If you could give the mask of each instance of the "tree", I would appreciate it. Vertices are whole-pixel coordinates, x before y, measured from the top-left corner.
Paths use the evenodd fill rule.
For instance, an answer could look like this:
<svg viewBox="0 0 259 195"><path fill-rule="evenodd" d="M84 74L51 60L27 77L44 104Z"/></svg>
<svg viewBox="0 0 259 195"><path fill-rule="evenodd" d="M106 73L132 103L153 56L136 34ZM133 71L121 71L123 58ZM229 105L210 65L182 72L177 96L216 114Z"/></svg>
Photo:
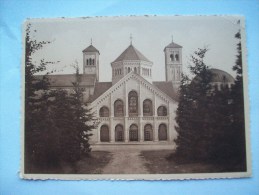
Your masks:
<svg viewBox="0 0 259 195"><path fill-rule="evenodd" d="M189 67L191 73L195 76L191 83L189 77L183 76L182 79L180 89L179 105L178 105L176 121L178 125L176 129L178 133L178 137L176 140L177 145L176 156L183 156L187 159L195 160L207 159L209 150L204 150L204 148L210 147L209 140L211 136L210 128L211 119L209 114L210 110L209 105L211 105L210 94L212 88L210 84L211 79L212 75L210 71L208 66L204 62L205 53L209 50L206 48L203 49L198 49L191 57L191 61L193 65Z"/></svg>
<svg viewBox="0 0 259 195"><path fill-rule="evenodd" d="M242 54L241 35L240 31L235 34L235 38L238 40L237 47L237 53L235 65L233 66L233 70L236 71L237 76L236 77L235 82L232 88L231 94L233 102L232 104L233 116L232 128L233 132L233 136L232 140L234 151L233 155L237 162L241 163L243 165L243 169L246 169L246 153L245 132L245 114L244 105L243 84L243 75Z"/></svg>
<svg viewBox="0 0 259 195"><path fill-rule="evenodd" d="M75 81L72 83L73 87L72 91L68 93L68 91L62 90L53 91L55 94L55 98L52 110L54 114L54 123L57 129L59 129L59 140L61 151L60 156L60 160L66 161L72 163L80 159L84 156L88 154L91 150L89 142L89 139L92 134L89 132L96 128L95 120L91 111L83 102L83 93L84 89L80 86L81 82L81 77L78 66L76 64L76 68Z"/></svg>
<svg viewBox="0 0 259 195"><path fill-rule="evenodd" d="M49 124L48 117L48 113L46 104L48 104L48 95L45 93L49 86L48 80L44 75L42 79L36 79L35 74L46 69L47 62L42 59L39 65L34 64L32 61L32 55L37 51L43 48L43 46L50 43L44 41L38 42L32 38L32 31L30 22L26 27L25 48L25 127L25 157L26 165L30 162L34 162L36 161L41 162L41 153L43 146L41 140L42 139L41 134L46 128L46 124ZM28 171L28 166L26 166L24 171ZM43 119L47 119L42 121L42 116L47 116Z"/></svg>
<svg viewBox="0 0 259 195"><path fill-rule="evenodd" d="M176 114L177 129L178 135L176 141L177 147L174 155L175 159L188 162L192 161L216 163L222 165L222 170L229 171L240 171L245 170L245 142L244 119L243 84L242 83L242 57L240 41L237 48L238 52L236 64L232 69L237 71L237 75L235 83L232 88L223 85L220 90L211 84L211 80L214 76L209 67L205 65L203 60L208 49L200 49L191 56L191 61L193 65L189 67L191 74L195 77L191 82L188 77L183 75L181 83L178 108ZM238 32L236 36L239 40L241 35Z"/></svg>

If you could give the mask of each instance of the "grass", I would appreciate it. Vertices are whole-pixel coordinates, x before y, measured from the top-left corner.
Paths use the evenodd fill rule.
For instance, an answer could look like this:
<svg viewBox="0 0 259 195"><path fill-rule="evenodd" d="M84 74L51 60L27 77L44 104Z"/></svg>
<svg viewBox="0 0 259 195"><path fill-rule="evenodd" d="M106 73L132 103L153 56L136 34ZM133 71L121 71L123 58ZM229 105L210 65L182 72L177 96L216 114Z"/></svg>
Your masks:
<svg viewBox="0 0 259 195"><path fill-rule="evenodd" d="M183 163L177 162L172 158L171 159L172 151L168 150L158 150L156 151L142 151L140 155L140 156L144 158L146 162L145 165L149 172L149 173L154 174L160 174L181 173L213 173L228 172L243 171L240 167L239 165L227 164L217 164L198 162L191 162L187 163L187 162Z"/></svg>
<svg viewBox="0 0 259 195"><path fill-rule="evenodd" d="M63 162L59 163L59 165L54 166L48 165L50 166L41 166L33 165L27 166L28 168L28 172L26 173L35 174L86 174L100 174L102 173L102 169L108 164L112 157L112 153L105 151L92 151L89 155L89 156L83 158L77 162L72 164L71 163Z"/></svg>

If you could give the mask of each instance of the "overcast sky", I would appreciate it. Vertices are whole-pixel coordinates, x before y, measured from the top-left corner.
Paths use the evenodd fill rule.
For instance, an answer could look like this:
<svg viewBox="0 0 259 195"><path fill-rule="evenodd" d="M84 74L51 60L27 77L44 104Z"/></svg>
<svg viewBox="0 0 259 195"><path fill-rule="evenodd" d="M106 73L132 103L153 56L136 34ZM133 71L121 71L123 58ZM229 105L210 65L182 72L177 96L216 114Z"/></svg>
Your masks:
<svg viewBox="0 0 259 195"><path fill-rule="evenodd" d="M47 45L41 50L36 52L32 59L36 61L43 58L47 61L61 61L56 65L52 65L50 69L54 68L58 71L54 74L70 74L75 72L71 66L77 60L82 72L83 60L82 50L89 46L92 38L93 44L100 52L100 81L111 81L111 62L115 60L130 44L130 33L133 37L133 45L147 58L153 62L153 81L161 81L165 80L165 61L163 49L167 45L172 41L172 35L174 42L183 47L183 69L184 73L188 73L188 65L190 61L190 55L199 48L203 48L204 46L208 46L209 50L206 56L205 61L209 66L226 71L235 77L235 72L232 71L232 67L235 63L237 53L236 48L237 41L234 37L240 27L237 17L215 16L191 16L157 17L159 16L139 17L134 16L132 17L108 17L69 19L65 19L31 20L32 26L32 30L38 30L32 33L34 39L41 41L52 41L52 43Z"/></svg>

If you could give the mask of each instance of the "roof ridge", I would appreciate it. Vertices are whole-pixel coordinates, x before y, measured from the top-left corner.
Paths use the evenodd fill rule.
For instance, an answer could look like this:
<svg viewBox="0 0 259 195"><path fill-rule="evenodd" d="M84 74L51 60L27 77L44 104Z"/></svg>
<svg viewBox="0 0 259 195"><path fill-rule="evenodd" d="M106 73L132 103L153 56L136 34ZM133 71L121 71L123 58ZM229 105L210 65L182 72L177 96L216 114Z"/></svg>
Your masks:
<svg viewBox="0 0 259 195"><path fill-rule="evenodd" d="M112 62L116 62L126 60L139 60L143 61L152 62L146 58L138 49L131 44L132 45L129 45L116 59Z"/></svg>

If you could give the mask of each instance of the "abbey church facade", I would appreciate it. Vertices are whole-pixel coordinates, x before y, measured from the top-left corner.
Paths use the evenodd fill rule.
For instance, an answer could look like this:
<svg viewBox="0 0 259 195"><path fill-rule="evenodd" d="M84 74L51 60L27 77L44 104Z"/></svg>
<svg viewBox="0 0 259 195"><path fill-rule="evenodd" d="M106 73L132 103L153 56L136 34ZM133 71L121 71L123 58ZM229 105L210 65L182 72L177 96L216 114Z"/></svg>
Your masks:
<svg viewBox="0 0 259 195"><path fill-rule="evenodd" d="M178 89L180 84L182 69L182 46L172 42L164 47L165 63L165 81L153 81L152 76L153 74L152 67L155 66L150 60L134 47L132 43L111 63L112 73L112 82L99 82L99 75L100 63L99 59L100 53L92 44L83 51L83 72L81 85L84 89L84 101L88 103L98 120L98 127L92 132L91 141L92 144L120 144L125 143L129 144L144 143L154 144L173 143L177 136L175 117L178 104ZM50 83L52 88L58 88L67 89L72 88L72 83L75 79L75 75L71 74L67 75L49 75ZM215 77L215 82L221 81L223 76L228 76L228 84L234 81L224 72Z"/></svg>

